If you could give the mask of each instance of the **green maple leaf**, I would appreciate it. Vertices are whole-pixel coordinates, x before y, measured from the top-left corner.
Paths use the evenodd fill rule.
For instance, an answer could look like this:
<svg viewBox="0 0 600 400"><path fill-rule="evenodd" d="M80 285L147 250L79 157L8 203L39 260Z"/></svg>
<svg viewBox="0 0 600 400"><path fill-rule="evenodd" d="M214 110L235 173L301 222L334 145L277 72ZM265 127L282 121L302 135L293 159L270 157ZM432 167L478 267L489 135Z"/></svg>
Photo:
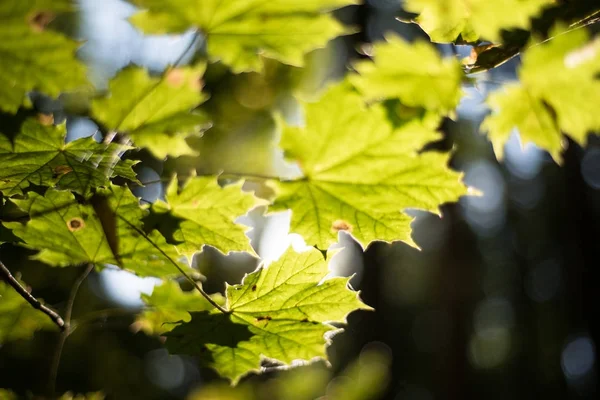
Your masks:
<svg viewBox="0 0 600 400"><path fill-rule="evenodd" d="M255 254L245 233L247 228L241 225L233 224L235 219L244 215L257 205L257 199L251 193L244 193L241 189L241 184L229 185L222 188L214 177L193 177L184 184L182 189L178 191L178 183L176 178L172 180L167 190L165 202L159 200L153 206L153 210L159 213L169 212L171 216L181 220L179 226L173 234L173 239L183 243L176 245L180 253L190 258L205 245L211 246L226 254L232 251L244 251Z"/></svg>
<svg viewBox="0 0 600 400"><path fill-rule="evenodd" d="M322 281L328 273L327 263L320 251L315 249L299 254L290 249L277 261L246 276L241 284L227 287L226 294L228 314L219 313L192 313L191 321L177 326L167 336L167 346L171 351L199 355L204 362L235 383L245 374L259 370L261 362L265 358L287 365L296 360L311 360L317 358L326 358L326 347L330 340L325 336L338 330L331 323L341 324L346 322L346 315L357 309L371 310L358 299L358 293L348 289L349 278L333 278Z"/></svg>
<svg viewBox="0 0 600 400"><path fill-rule="evenodd" d="M192 111L208 98L202 92L202 77L206 66L202 64L192 67L171 68L161 77L151 77L145 69L138 67L129 67L122 70L109 82L109 94L101 98L93 99L91 108L92 116L110 130L128 135L138 147L146 147L158 158L162 159L168 155L175 156L196 154L185 141L187 137L197 135L210 126L207 116L199 111Z"/></svg>
<svg viewBox="0 0 600 400"><path fill-rule="evenodd" d="M213 306L197 291L183 292L177 282L169 281L165 281L162 285L156 286L150 296L143 294L142 299L149 308L138 315L134 324L135 329L144 331L147 335L159 335L171 330L178 324L192 320L189 312L212 310ZM226 302L221 294L216 294L211 296L218 304L222 305Z"/></svg>
<svg viewBox="0 0 600 400"><path fill-rule="evenodd" d="M130 160L122 161L119 155L130 148L122 145L97 143L92 137L79 139L65 144L66 125L43 124L33 119L25 120L20 133L12 139L0 134L0 190L6 197L20 194L31 184L43 186L57 186L85 195L94 187L106 184L111 177L120 176L137 182L136 176L131 167L136 163Z"/></svg>
<svg viewBox="0 0 600 400"><path fill-rule="evenodd" d="M440 120L429 115L422 119L413 119L396 128L391 125L381 105L365 106L363 98L342 84L330 89L319 102L305 104L305 127L284 127L281 144L288 158L298 161L305 177L296 180L279 182L276 187L278 193L270 211L292 210L291 231L303 236L307 244L323 249L336 242L339 230L351 233L364 248L374 241L404 241L412 245L410 224L413 219L401 211L410 208L435 212L442 203L455 201L468 192L461 181L461 174L451 171L447 166L449 155L433 152L417 153L425 144L440 137L433 124Z"/></svg>
<svg viewBox="0 0 600 400"><path fill-rule="evenodd" d="M406 105L414 107L421 107L446 114L451 113L459 103L462 94L461 85L463 74L461 66L455 58L442 59L436 50L431 44L420 41L413 43L409 43L397 36L393 35L388 37L386 42L375 43L373 47L374 61L360 61L354 65L359 75L351 75L350 80L363 94L367 100L398 98Z"/></svg>
<svg viewBox="0 0 600 400"><path fill-rule="evenodd" d="M71 3L66 1L32 0L5 0L0 3L0 70L0 110L15 113L25 100L27 93L36 90L53 97L58 96L61 92L76 89L87 85L85 66L74 57L79 44L58 33L44 29L45 20L53 13L67 10Z"/></svg>
<svg viewBox="0 0 600 400"><path fill-rule="evenodd" d="M11 287L7 283L0 281L0 344L19 339L31 339L36 331L41 330L54 330L58 327L44 313L34 308Z"/></svg>
<svg viewBox="0 0 600 400"><path fill-rule="evenodd" d="M195 0L188 1L175 0L129 0L145 9L131 18L131 22L147 34L182 33L191 28L198 28L207 38L207 51L210 59L216 61L220 60L232 68L235 73L263 70L262 56L274 59L286 64L302 66L304 62L303 58L306 53L317 48L324 47L327 42L335 37L350 32L324 11L358 3L357 0Z"/></svg>
<svg viewBox="0 0 600 400"><path fill-rule="evenodd" d="M566 133L578 143L584 145L589 132L600 130L600 114L597 109L600 99L600 39L588 42L588 33L584 30L576 30L562 35L558 28L550 36L555 36L551 41L532 47L525 52L522 58L522 65L518 73L520 82L508 84L496 92L490 95L487 101L492 109L492 114L485 119L482 125L482 130L488 131L497 156L502 159L504 145L516 127L523 143L532 142L549 151L553 158L560 162L562 132Z"/></svg>
<svg viewBox="0 0 600 400"><path fill-rule="evenodd" d="M416 21L434 42L447 43L454 42L460 34L467 42L473 42L481 38L495 42L500 42L500 30L518 28L529 29L531 18L540 14L545 7L555 4L555 0L497 0L493 1L485 0L405 0L404 7L407 11L419 14Z"/></svg>
<svg viewBox="0 0 600 400"><path fill-rule="evenodd" d="M89 201L79 205L71 192L49 189L44 196L31 192L28 198L23 200L11 199L17 206L29 214L30 220L25 223L15 222L4 222L7 228L12 229L12 233L23 241L23 246L40 251L33 258L53 266L68 266L88 263L118 265L141 276L161 276L176 275L178 271L174 264L183 269L188 268L179 262L179 256L174 246L167 244L165 239L158 231L144 232L142 220L147 212L127 187L111 186L106 189L98 188L95 196Z"/></svg>

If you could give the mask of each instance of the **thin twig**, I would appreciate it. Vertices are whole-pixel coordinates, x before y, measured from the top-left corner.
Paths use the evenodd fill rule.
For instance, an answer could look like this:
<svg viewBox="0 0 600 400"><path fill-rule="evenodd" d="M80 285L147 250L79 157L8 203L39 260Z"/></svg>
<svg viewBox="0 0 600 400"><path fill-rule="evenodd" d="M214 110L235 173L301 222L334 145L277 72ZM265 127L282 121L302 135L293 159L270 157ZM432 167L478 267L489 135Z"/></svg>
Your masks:
<svg viewBox="0 0 600 400"><path fill-rule="evenodd" d="M81 285L93 269L95 264L89 264L84 271L73 284L66 306L64 324L66 328L62 331L53 356L49 377L49 391L50 396L54 397L56 387L56 383L62 352L67 339L72 332L71 325L71 320L74 303L78 292Z"/></svg>
<svg viewBox="0 0 600 400"><path fill-rule="evenodd" d="M0 272L4 278L5 281L12 286L17 293L34 307L47 315L59 328L62 332L66 330L66 325L62 317L57 313L41 303L41 302L32 295L16 280L6 266L0 261Z"/></svg>
<svg viewBox="0 0 600 400"><path fill-rule="evenodd" d="M131 228L148 240L149 243L159 252L181 273L199 292L210 304L224 314L230 314L232 312L222 307L211 298L209 294L204 291L201 286L182 269L176 261L171 258L168 254L155 243L151 240L150 240L145 232L131 223L120 215L116 215Z"/></svg>

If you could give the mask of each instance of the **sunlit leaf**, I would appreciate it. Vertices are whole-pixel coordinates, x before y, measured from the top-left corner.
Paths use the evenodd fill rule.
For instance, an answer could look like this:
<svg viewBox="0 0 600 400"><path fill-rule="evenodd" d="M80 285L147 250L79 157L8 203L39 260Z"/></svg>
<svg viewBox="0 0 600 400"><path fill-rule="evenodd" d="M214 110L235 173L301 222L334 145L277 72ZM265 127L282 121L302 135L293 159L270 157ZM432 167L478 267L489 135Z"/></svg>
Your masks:
<svg viewBox="0 0 600 400"><path fill-rule="evenodd" d="M75 52L79 45L59 33L46 29L46 25L52 18L55 12L65 11L70 8L71 2L63 0L59 1L39 0L3 0L0 4L0 71L0 110L14 113L24 103L27 93L36 90L53 97L58 96L61 92L78 88L87 85L84 65L75 58Z"/></svg>
<svg viewBox="0 0 600 400"><path fill-rule="evenodd" d="M488 103L492 109L492 114L483 121L482 129L489 131L489 136L498 157L502 159L504 145L514 130L518 131L523 143L532 142L549 151L555 160L560 161L560 154L562 150L562 131L579 144L585 144L588 133L600 130L600 114L597 109L600 99L600 39L588 42L588 35L585 30L580 29L564 34L559 34L560 30L554 30L555 38L548 42L530 48L523 55L523 63L518 73L520 82L508 84L489 96Z"/></svg>
<svg viewBox="0 0 600 400"><path fill-rule="evenodd" d="M500 30L505 29L522 28L527 29L530 25L530 19L540 14L543 9L554 4L556 0L496 0L492 1L486 0L406 0L403 5L406 10L419 14L416 21L434 42L448 43L456 40L460 34L465 41L473 42L480 38L496 42L500 40Z"/></svg>
<svg viewBox="0 0 600 400"><path fill-rule="evenodd" d="M173 352L197 355L207 365L217 370L220 374L236 383L241 377L253 371L258 371L263 358L287 365L296 360L312 360L316 358L326 358L326 348L329 341L325 334L338 330L330 323L345 323L347 314L358 309L371 309L360 301L357 293L348 288L348 278L333 278L322 281L328 273L327 263L320 251L315 249L299 254L290 249L277 261L246 276L241 284L227 287L226 295L229 314L193 312L191 321L177 326L173 331L167 334L167 347Z"/></svg>
<svg viewBox="0 0 600 400"><path fill-rule="evenodd" d="M153 209L158 212L168 212L174 217L181 221L172 238L182 243L177 245L178 250L189 258L201 250L204 245L212 246L225 254L232 251L244 251L255 254L245 233L248 228L234 223L235 219L244 215L257 204L257 200L252 194L243 192L240 184L220 187L215 177L193 177L186 182L179 191L177 179L172 180L167 190L165 202L159 201L154 204Z"/></svg>
<svg viewBox="0 0 600 400"><path fill-rule="evenodd" d="M355 0L194 0L189 1L175 0L129 0L134 4L144 9L132 17L130 21L144 32L150 34L181 33L193 28L199 29L207 38L207 51L211 60L219 60L231 67L234 72L255 71L263 70L261 56L272 58L287 64L302 66L304 55L311 50L322 47L330 40L349 31L325 11L359 2Z"/></svg>
<svg viewBox="0 0 600 400"><path fill-rule="evenodd" d="M205 68L203 64L192 67L171 68L160 77L151 77L145 69L138 67L127 67L109 82L109 93L105 96L92 101L92 116L102 123L110 130L128 135L137 147L147 147L157 158L163 158L168 155L175 156L195 153L186 142L187 137L197 135L210 126L209 120L203 112L192 111L206 99L206 95L202 93L202 78Z"/></svg>
<svg viewBox="0 0 600 400"><path fill-rule="evenodd" d="M405 105L422 108L447 114L452 112L458 104L462 95L461 84L463 73L459 63L455 58L442 59L435 48L431 44L420 41L413 43L409 43L397 36L393 35L387 38L387 42L378 42L373 45L374 61L360 61L354 66L359 75L351 75L350 80L362 93L367 101L382 99L399 98Z"/></svg>
<svg viewBox="0 0 600 400"><path fill-rule="evenodd" d="M292 210L291 232L301 234L307 243L325 249L337 240L339 230L350 233L365 247L374 241L403 241L412 244L410 224L413 218L402 211L411 208L436 212L441 204L455 201L468 191L461 181L461 174L448 169L448 155L435 152L417 152L427 143L440 138L434 127L438 118L427 116L406 121L400 127L392 127L386 116L385 109L378 104L366 107L362 98L342 84L331 88L319 102L305 104L305 125L301 127L285 127L280 144L289 159L298 161L304 175L301 179L277 183L278 193L271 211Z"/></svg>
<svg viewBox="0 0 600 400"><path fill-rule="evenodd" d="M24 122L20 133L13 138L0 135L0 191L6 196L21 194L31 184L42 186L57 186L64 189L68 189L83 195L87 194L93 187L105 185L110 177L120 176L136 182L136 176L131 167L136 163L130 160L124 161L120 159L121 153L129 149L129 147L117 144L107 144L98 143L90 137L76 140L65 144L66 124L59 125L45 124L32 119Z"/></svg>
<svg viewBox="0 0 600 400"><path fill-rule="evenodd" d="M127 188L112 186L106 189L98 189L96 195L104 197L108 205L108 213L99 213L91 203L78 203L70 192L49 189L44 196L34 193L29 193L29 198L22 200L12 199L23 211L29 212L30 220L25 223L16 222L4 223L18 237L24 241L23 246L40 251L34 258L53 266L68 266L88 263L118 265L141 276L165 276L178 274L175 263L184 269L188 268L180 263L178 254L174 246L167 244L165 238L156 230L145 234L142 220L148 212L140 206L139 201ZM113 232L106 228L112 224L114 228Z"/></svg>

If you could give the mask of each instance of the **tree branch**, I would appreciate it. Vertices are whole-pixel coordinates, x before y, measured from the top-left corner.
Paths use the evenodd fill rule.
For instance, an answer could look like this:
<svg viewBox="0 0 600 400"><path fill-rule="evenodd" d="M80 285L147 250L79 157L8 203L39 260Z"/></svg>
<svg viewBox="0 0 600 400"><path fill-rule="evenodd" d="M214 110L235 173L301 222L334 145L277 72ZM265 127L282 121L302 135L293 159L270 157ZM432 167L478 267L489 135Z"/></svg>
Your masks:
<svg viewBox="0 0 600 400"><path fill-rule="evenodd" d="M46 314L59 328L63 333L66 329L66 325L62 317L57 313L41 303L41 302L32 295L18 281L11 273L5 265L0 260L0 273L6 282L12 286L15 291L35 308Z"/></svg>

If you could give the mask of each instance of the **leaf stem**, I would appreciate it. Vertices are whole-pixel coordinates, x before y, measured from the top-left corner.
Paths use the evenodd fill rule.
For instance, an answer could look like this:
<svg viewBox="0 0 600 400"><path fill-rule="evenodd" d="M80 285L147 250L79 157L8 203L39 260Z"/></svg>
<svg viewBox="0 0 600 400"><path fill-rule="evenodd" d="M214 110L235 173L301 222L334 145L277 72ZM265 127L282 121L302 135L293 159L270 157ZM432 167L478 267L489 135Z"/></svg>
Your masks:
<svg viewBox="0 0 600 400"><path fill-rule="evenodd" d="M17 281L5 265L0 260L0 272L6 282L13 287L15 291L35 308L46 314L59 328L63 333L66 329L66 325L64 320L59 314L45 306Z"/></svg>
<svg viewBox="0 0 600 400"><path fill-rule="evenodd" d="M210 304L224 314L229 314L232 312L222 307L211 298L209 294L204 291L201 286L184 271L175 260L174 260L163 250L151 240L148 237L145 232L140 229L124 218L122 216L118 215L119 218L128 225L132 229L147 239L149 243L153 245L155 249L161 253L200 293Z"/></svg>
<svg viewBox="0 0 600 400"><path fill-rule="evenodd" d="M49 386L48 391L50 396L54 397L56 389L56 383L62 352L67 339L73 331L71 328L71 320L74 303L80 287L85 280L94 268L94 264L89 264L81 275L77 279L72 286L66 306L64 323L65 329L62 331L53 355L49 376Z"/></svg>

